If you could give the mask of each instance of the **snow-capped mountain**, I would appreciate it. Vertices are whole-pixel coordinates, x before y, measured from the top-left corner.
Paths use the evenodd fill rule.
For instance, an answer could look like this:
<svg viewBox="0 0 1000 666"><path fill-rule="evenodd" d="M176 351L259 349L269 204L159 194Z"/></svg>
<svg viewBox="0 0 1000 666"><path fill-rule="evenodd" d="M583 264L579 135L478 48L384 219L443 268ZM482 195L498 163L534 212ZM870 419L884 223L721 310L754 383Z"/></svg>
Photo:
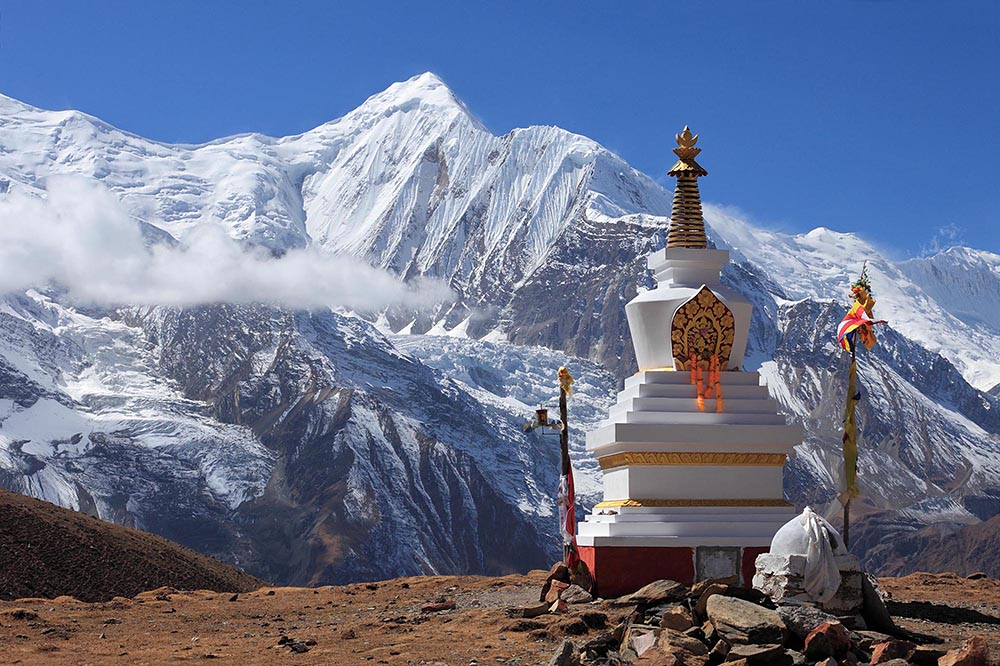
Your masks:
<svg viewBox="0 0 1000 666"><path fill-rule="evenodd" d="M341 118L294 137L237 136L195 146L161 144L121 131L82 113L43 111L0 96L0 191L44 196L48 179L65 173L95 179L111 190L153 243L185 243L198 228L222 228L230 238L280 254L308 246L357 257L409 280L426 277L445 279L456 295L452 303L431 312L394 306L370 324L349 316L243 306L82 308L52 288L7 295L0 306L0 484L160 533L283 582L321 582L435 571L490 571L546 565L557 549L552 522L555 448L541 433L523 434L518 422L551 394L554 369L567 362L580 380L572 412L579 433L600 420L623 376L635 370L623 305L651 283L644 255L662 244L671 194L591 140L554 127L533 127L494 137L436 76L427 73L386 89ZM831 335L845 308L848 282L868 259L880 316L890 320L878 347L860 361L864 391L860 511L871 513L856 541L874 567L894 561L892 535L941 522L952 529L1000 514L1000 397L986 392L1000 383L1000 331L996 317L999 256L960 247L930 258L896 263L856 235L822 229L794 236L754 227L720 207L705 206L712 241L733 251L723 279L755 304L748 355L789 418L803 422L808 436L785 471L789 499L821 506L835 497L846 364ZM593 501L599 472L573 437L583 502ZM702 193L720 199L707 180Z"/></svg>
<svg viewBox="0 0 1000 666"><path fill-rule="evenodd" d="M971 327L995 337L1000 333L1000 255L984 251L961 247L954 247L929 257L912 259L900 263L899 267L907 276L953 315Z"/></svg>

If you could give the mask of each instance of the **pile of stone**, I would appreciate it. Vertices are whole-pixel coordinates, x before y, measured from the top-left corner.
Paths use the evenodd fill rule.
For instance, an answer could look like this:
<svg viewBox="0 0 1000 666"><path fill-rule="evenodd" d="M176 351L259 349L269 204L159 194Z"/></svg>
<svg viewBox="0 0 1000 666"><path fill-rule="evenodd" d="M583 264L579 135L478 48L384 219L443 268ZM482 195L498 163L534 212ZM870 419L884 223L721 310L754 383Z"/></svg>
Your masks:
<svg viewBox="0 0 1000 666"><path fill-rule="evenodd" d="M985 641L976 637L962 647L947 653L940 649L865 628L864 620L858 615L836 616L798 599L777 604L760 590L738 586L735 579L715 579L698 583L690 589L674 581L660 580L619 599L602 602L608 606L632 609L626 619L613 630L580 646L566 641L552 658L551 666L643 664L649 666L713 666L720 663L733 666L806 665L839 666L861 664L881 664L885 666L988 666L989 656ZM557 602L570 585L564 585L554 597ZM559 587L551 584L547 592Z"/></svg>

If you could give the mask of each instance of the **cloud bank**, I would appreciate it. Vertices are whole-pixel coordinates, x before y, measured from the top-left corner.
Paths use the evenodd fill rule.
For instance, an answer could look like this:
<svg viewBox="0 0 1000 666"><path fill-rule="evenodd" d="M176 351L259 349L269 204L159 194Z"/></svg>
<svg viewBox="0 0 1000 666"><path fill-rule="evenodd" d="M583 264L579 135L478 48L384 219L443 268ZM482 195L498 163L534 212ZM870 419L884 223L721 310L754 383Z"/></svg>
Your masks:
<svg viewBox="0 0 1000 666"><path fill-rule="evenodd" d="M149 246L140 229L112 193L92 181L71 177L50 178L45 200L15 191L0 196L0 294L53 285L66 289L72 300L97 305L154 305L185 306L216 303L260 303L298 309L337 307L372 313L394 305L423 310L453 298L446 284L432 279L405 284L388 272L372 267L359 259L327 253L314 248L296 249L276 258L264 249L249 249L229 237L219 225L205 224L193 230L178 244L159 243Z"/></svg>

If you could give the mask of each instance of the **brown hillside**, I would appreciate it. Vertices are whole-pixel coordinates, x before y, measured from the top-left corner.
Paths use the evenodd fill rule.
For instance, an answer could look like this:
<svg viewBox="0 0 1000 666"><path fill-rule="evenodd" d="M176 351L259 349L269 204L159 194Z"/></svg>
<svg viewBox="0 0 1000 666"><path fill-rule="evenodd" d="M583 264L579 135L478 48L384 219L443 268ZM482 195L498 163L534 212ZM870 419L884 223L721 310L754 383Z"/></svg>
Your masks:
<svg viewBox="0 0 1000 666"><path fill-rule="evenodd" d="M1000 579L1000 515L972 525L959 526L933 524L917 531L893 535L893 539L886 539L877 546L880 561L879 572L885 575L904 575L913 571L936 572L952 572L960 576L981 572Z"/></svg>
<svg viewBox="0 0 1000 666"><path fill-rule="evenodd" d="M242 592L257 589L263 582L234 568L168 540L143 531L123 527L42 501L0 489L0 599L69 596L85 601L105 601L117 596L132 597L143 591L165 586L191 590L204 589L222 592Z"/></svg>

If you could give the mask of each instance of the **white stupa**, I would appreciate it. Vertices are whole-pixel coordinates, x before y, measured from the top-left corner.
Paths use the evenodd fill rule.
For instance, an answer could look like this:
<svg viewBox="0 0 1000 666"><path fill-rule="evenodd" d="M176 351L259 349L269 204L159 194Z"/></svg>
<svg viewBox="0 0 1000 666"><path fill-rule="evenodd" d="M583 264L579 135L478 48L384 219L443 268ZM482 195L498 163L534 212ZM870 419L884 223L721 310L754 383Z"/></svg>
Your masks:
<svg viewBox="0 0 1000 666"><path fill-rule="evenodd" d="M721 283L721 271L729 260L728 250L707 249L697 178L708 173L695 161L697 137L687 127L677 136L679 161L668 174L678 178L666 247L647 259L659 285L654 289L640 294L625 306L639 371L627 380L607 420L587 435L587 448L598 460L603 471L604 498L578 527L580 556L589 564L602 596L622 594L661 577L688 583L705 578L735 575L749 583L757 554L766 551L776 531L796 514L782 496L783 468L787 455L802 438L801 428L787 424L755 372L742 371L752 305Z"/></svg>

